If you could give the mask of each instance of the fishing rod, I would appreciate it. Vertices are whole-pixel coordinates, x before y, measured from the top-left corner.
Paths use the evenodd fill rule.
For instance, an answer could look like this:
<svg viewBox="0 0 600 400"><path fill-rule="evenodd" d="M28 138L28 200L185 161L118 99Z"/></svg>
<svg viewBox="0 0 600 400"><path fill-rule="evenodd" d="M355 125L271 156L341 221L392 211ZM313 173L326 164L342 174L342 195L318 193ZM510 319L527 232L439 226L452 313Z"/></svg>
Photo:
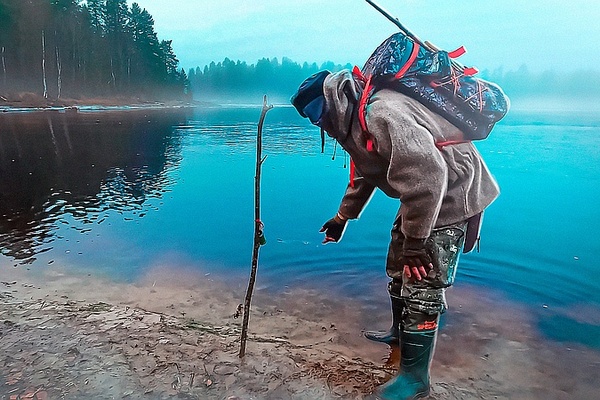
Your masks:
<svg viewBox="0 0 600 400"><path fill-rule="evenodd" d="M394 17L388 12L380 6L371 0L366 0L367 4L368 3L398 27L403 33L414 41L430 50L435 50L430 47L430 43L421 41L418 37L411 32L400 22L398 18Z"/></svg>
<svg viewBox="0 0 600 400"><path fill-rule="evenodd" d="M403 33L415 42L429 50L435 52L439 51L439 49L428 41L423 41L405 27L399 20L373 1L371 0L367 0L365 1L378 11L399 28L402 33ZM464 72L468 70L471 74L477 71L473 68L467 68L459 63L451 59L451 65L458 70ZM458 55L462 55L466 51L462 45L459 49L454 52Z"/></svg>

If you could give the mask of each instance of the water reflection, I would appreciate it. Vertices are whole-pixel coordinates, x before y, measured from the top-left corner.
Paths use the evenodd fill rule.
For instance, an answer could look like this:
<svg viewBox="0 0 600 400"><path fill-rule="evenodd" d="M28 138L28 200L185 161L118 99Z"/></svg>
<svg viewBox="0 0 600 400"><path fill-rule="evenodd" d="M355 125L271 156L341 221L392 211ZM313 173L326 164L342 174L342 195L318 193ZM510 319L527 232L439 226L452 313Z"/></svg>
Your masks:
<svg viewBox="0 0 600 400"><path fill-rule="evenodd" d="M247 108L199 108L183 129L185 133L193 136L191 145L204 146L206 150L226 154L255 153L257 125L261 111L260 107ZM298 117L296 111L291 107L278 105L268 113L263 132L263 149L266 154L287 154L317 156L320 152L320 132L318 128ZM328 155L333 152L334 140L328 137L326 151Z"/></svg>
<svg viewBox="0 0 600 400"><path fill-rule="evenodd" d="M256 127L261 108L200 108L191 113L145 112L60 114L0 114L0 262L33 263L33 268L51 263L84 271L100 271L117 280L135 280L154 267L190 268L212 276L224 276L234 285L246 283L252 246ZM565 340L565 327L582 332L571 339L600 349L598 336L600 293L596 256L600 251L600 241L592 234L600 223L596 205L600 190L597 166L600 161L597 142L600 125L598 116L512 113L486 141L476 143L501 186L502 194L487 213L482 235L482 252L463 256L459 270L459 285L472 284L488 292L497 291L528 306L528 312L548 336ZM299 117L293 108L277 107L268 113L263 138L263 151L268 157L263 167L261 203L268 245L261 249L260 287L273 292L296 286L324 288L328 293L349 296L379 310L388 307L385 292L386 279L383 268L391 223L397 211L398 203L378 191L360 219L352 222L341 244L321 246L320 224L333 214L348 180L347 156L329 142L321 155L318 130Z"/></svg>
<svg viewBox="0 0 600 400"><path fill-rule="evenodd" d="M69 215L79 222L76 228L85 232L85 225L93 222L102 223L103 212L110 209L123 211L141 209L147 199L160 197L171 185L167 172L180 162L181 142L174 128L186 121L184 110L131 110L118 112L68 112L0 113L0 252L22 264L33 263L36 255L52 249L50 243L56 239L57 223L68 223L64 216Z"/></svg>

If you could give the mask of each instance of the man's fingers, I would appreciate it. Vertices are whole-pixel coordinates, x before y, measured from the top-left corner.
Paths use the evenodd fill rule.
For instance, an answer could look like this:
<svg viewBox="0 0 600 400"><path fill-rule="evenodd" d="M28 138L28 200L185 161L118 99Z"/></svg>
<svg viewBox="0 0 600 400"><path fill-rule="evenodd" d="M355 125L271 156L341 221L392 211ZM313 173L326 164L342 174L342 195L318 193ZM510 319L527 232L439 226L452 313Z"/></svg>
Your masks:
<svg viewBox="0 0 600 400"><path fill-rule="evenodd" d="M325 244L331 242L336 242L337 240L331 237L327 236L326 236L322 243Z"/></svg>
<svg viewBox="0 0 600 400"><path fill-rule="evenodd" d="M422 277L419 269L423 267L418 268L416 267L412 267L411 270L412 273L418 281L422 280Z"/></svg>
<svg viewBox="0 0 600 400"><path fill-rule="evenodd" d="M320 233L321 231L321 233L326 231L327 229L324 225L319 231Z"/></svg>
<svg viewBox="0 0 600 400"><path fill-rule="evenodd" d="M433 270L433 264L428 260L423 260L419 258L415 257L403 257L402 261L403 263L403 273L408 279L413 278L416 280L420 281L428 276L429 271Z"/></svg>
<svg viewBox="0 0 600 400"><path fill-rule="evenodd" d="M408 265L404 265L403 273L404 273L409 280L413 276L416 280L420 281L426 277L427 277L428 273L424 267L423 266L417 267L412 267Z"/></svg>

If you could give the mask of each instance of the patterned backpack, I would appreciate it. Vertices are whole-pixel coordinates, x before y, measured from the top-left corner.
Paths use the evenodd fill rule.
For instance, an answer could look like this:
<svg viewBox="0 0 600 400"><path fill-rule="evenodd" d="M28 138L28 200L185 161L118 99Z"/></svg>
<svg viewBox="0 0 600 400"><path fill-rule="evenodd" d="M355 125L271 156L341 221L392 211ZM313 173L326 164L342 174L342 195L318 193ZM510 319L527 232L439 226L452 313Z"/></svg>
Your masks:
<svg viewBox="0 0 600 400"><path fill-rule="evenodd" d="M464 137L437 145L442 146L454 143L487 138L495 123L505 116L508 111L510 103L508 98L498 85L475 77L477 69L464 67L453 60L466 52L463 47L449 53L445 51L435 49L432 45L413 40L403 32L398 32L389 37L374 51L360 71L356 66L352 72L356 78L362 80L365 86L359 104L359 121L364 132L368 134L365 117L366 109L369 99L377 90L384 88L394 89L417 100L452 123L463 132Z"/></svg>

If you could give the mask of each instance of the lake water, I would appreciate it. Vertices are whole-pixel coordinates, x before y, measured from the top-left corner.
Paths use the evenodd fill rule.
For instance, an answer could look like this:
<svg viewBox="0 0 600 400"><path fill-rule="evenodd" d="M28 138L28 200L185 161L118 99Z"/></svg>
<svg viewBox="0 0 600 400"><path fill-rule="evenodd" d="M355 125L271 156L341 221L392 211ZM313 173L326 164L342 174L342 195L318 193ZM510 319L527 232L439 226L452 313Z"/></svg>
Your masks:
<svg viewBox="0 0 600 400"><path fill-rule="evenodd" d="M99 272L120 280L134 281L156 266L186 267L228 280L231 285L245 289L250 268L253 236L256 132L260 106L169 110L131 110L124 112L89 112L0 113L0 268L49 269L56 266ZM480 252L462 256L456 285L472 285L481 293L519 303L530 311L532 321L549 340L574 342L600 349L600 242L598 238L600 185L600 114L592 111L537 111L528 106L526 111L512 110L486 140L477 144L503 192L485 214ZM348 157L330 141L321 155L319 132L288 107L276 106L266 116L263 143L262 214L267 242L260 250L257 290L276 293L291 287L309 287L386 308L384 263L390 228L399 203L378 192L359 220L351 222L341 243L323 246L319 227L335 213L348 179Z"/></svg>

